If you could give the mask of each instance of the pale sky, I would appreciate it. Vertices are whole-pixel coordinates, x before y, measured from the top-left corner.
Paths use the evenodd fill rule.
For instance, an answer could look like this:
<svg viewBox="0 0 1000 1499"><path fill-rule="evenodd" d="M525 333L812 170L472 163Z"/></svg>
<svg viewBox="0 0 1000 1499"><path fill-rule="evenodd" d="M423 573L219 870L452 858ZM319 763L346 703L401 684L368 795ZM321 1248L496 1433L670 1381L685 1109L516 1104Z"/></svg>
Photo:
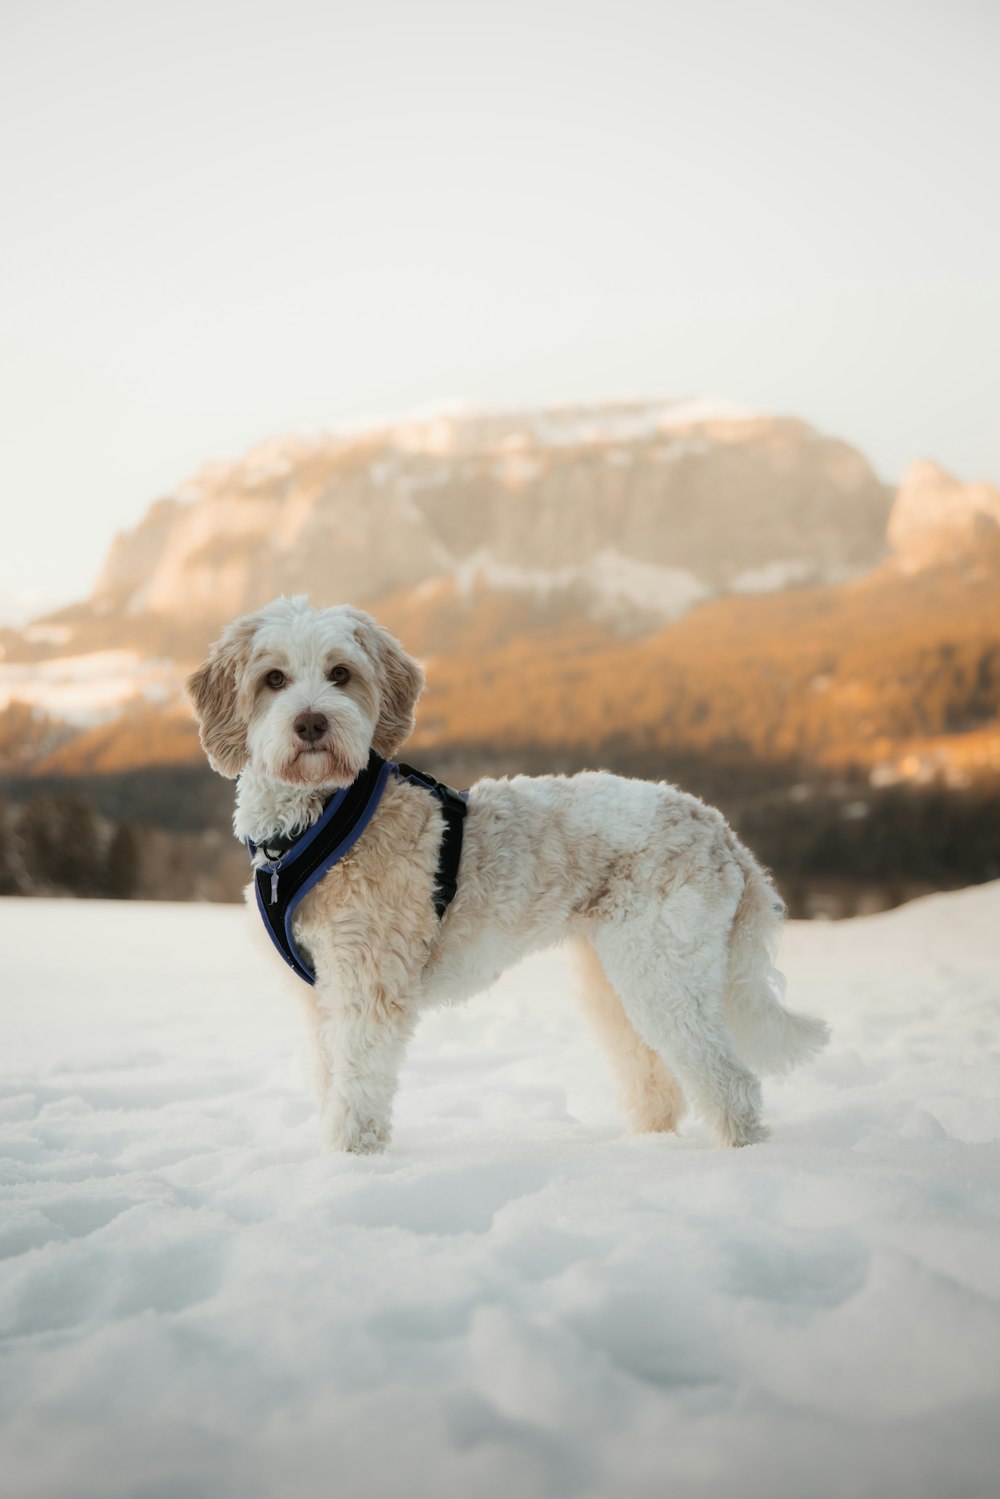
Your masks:
<svg viewBox="0 0 1000 1499"><path fill-rule="evenodd" d="M0 618L30 594L41 603L66 601L90 590L111 537L208 458L236 455L260 439L451 400L510 404L622 395L711 395L804 418L860 447L889 480L917 456L932 456L962 477L1000 481L1000 10L994 0L768 0L407 0L0 0L0 478L4 518L0 565Z"/></svg>

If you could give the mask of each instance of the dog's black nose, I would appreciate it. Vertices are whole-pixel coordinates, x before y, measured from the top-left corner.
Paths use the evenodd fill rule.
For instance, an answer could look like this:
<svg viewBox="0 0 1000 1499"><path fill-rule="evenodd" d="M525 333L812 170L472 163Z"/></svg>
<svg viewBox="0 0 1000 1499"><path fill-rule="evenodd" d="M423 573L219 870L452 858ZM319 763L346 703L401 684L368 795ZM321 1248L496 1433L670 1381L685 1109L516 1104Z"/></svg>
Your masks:
<svg viewBox="0 0 1000 1499"><path fill-rule="evenodd" d="M308 744L314 743L323 737L328 729L328 721L325 715L317 712L309 711L299 715L294 724L294 730L299 739Z"/></svg>

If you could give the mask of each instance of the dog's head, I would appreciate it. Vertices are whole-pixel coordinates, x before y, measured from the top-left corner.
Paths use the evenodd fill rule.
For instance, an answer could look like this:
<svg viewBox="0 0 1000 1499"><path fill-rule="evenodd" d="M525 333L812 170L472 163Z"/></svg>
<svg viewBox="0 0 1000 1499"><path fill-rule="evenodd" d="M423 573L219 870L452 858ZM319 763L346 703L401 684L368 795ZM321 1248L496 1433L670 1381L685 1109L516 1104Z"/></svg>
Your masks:
<svg viewBox="0 0 1000 1499"><path fill-rule="evenodd" d="M342 786L349 784L367 764L370 746L390 757L413 731L413 709L424 684L424 672L389 633L365 612L346 606L315 610L305 598L280 599L230 625L186 684L199 721L201 743L214 770L233 779L249 764L268 777L292 784Z"/></svg>

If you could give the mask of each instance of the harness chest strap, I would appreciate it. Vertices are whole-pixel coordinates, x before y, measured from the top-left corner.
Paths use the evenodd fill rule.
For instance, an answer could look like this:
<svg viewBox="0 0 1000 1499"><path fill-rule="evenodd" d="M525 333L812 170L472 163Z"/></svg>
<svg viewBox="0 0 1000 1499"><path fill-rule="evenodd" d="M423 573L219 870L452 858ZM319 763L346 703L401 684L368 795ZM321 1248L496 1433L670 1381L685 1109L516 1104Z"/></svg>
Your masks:
<svg viewBox="0 0 1000 1499"><path fill-rule="evenodd" d="M310 985L315 983L315 972L305 955L297 948L292 931L292 918L302 899L360 838L377 808L390 775L423 787L440 802L445 824L440 847L433 901L439 920L456 894L467 802L465 795L408 766L386 761L372 749L368 764L354 782L334 795L315 824L295 838L276 838L259 847L247 839L251 859L261 850L269 862L254 868L255 892L258 910L273 944L296 974Z"/></svg>

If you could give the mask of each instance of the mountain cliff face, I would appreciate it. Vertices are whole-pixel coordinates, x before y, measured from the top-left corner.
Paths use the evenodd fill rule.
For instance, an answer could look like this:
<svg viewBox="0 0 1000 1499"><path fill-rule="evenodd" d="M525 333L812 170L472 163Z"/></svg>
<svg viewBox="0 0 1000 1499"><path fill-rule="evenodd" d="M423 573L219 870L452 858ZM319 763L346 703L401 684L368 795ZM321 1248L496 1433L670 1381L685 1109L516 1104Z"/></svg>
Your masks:
<svg viewBox="0 0 1000 1499"><path fill-rule="evenodd" d="M912 465L904 476L889 517L887 538L898 558L911 565L921 567L933 566L973 555L979 550L991 547L1000 537L1000 489L984 483L962 484L935 463L925 460Z"/></svg>
<svg viewBox="0 0 1000 1499"><path fill-rule="evenodd" d="M882 554L890 496L860 453L793 420L752 416L698 402L551 409L498 415L464 414L342 436L268 442L235 463L212 465L152 508L137 529L116 539L92 600L62 618L88 627L86 643L142 643L141 620L172 620L182 632L175 649L280 592L307 593L317 601L371 603L424 586L428 614L445 598L451 611L474 591L523 595L530 608L579 612L633 627L671 619L707 594L731 589L755 591L868 566Z"/></svg>
<svg viewBox="0 0 1000 1499"><path fill-rule="evenodd" d="M0 759L19 772L94 773L200 760L182 678L225 622L283 592L367 605L432 667L414 747L529 763L602 763L658 774L672 752L779 763L894 774L895 760L934 738L937 762L951 766L963 735L963 765L1000 768L996 721L1000 700L1000 490L961 484L930 463L915 465L894 499L858 452L795 421L688 403L631 403L496 414L462 413L342 435L271 441L233 463L212 465L153 506L138 527L115 540L94 597L5 638L0 666Z"/></svg>

